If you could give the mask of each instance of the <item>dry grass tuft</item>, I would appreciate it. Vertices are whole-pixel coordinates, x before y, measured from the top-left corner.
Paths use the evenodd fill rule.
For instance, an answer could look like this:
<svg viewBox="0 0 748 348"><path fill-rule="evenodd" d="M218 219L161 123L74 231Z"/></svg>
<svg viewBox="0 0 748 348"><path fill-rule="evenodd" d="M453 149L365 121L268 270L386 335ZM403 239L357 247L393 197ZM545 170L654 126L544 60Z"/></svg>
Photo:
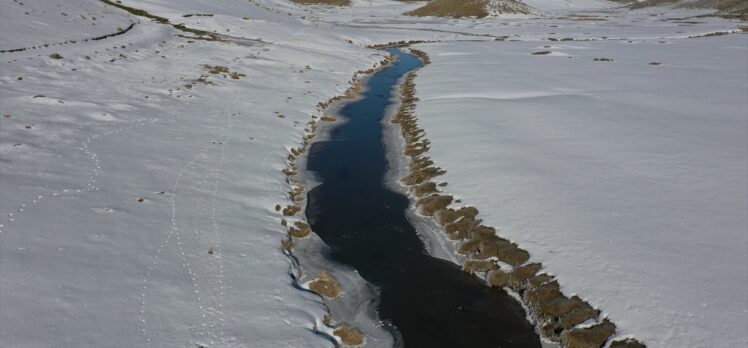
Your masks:
<svg viewBox="0 0 748 348"><path fill-rule="evenodd" d="M342 6L348 6L352 3L351 2L350 0L289 0L291 1L298 4L309 5L321 5Z"/></svg>
<svg viewBox="0 0 748 348"><path fill-rule="evenodd" d="M517 290L524 288L529 279L533 277L543 266L539 263L530 263L517 267L511 272L510 277L510 283L512 288Z"/></svg>
<svg viewBox="0 0 748 348"><path fill-rule="evenodd" d="M496 263L492 261L486 260L474 260L466 259L463 264L463 270L469 273L480 273L492 271L499 269Z"/></svg>
<svg viewBox="0 0 748 348"><path fill-rule="evenodd" d="M284 238L281 242L281 246L282 250L288 253L290 252L293 246L293 241L289 238L285 239Z"/></svg>
<svg viewBox="0 0 748 348"><path fill-rule="evenodd" d="M468 239L459 246L458 252L465 254L472 258L480 260L495 257L504 262L513 266L517 266L526 262L529 258L529 254L526 250L521 249L515 244L497 236L494 229L482 225L472 229L467 237Z"/></svg>
<svg viewBox="0 0 748 348"><path fill-rule="evenodd" d="M429 181L421 184L412 186L411 188L411 192L417 197L422 197L427 195L436 193L438 192L437 188L436 183Z"/></svg>
<svg viewBox="0 0 748 348"><path fill-rule="evenodd" d="M489 286L494 287L503 287L508 285L509 281L509 274L499 269L497 269L488 274L487 278L487 282Z"/></svg>
<svg viewBox="0 0 748 348"><path fill-rule="evenodd" d="M427 65L431 63L429 56L423 51L416 49L412 49L411 48L410 53L417 57L422 61L424 65Z"/></svg>
<svg viewBox="0 0 748 348"><path fill-rule="evenodd" d="M475 219L478 213L477 209L473 207L462 207L456 210L452 209L446 209L439 212L436 217L438 222L441 226L445 226L449 224L454 223L460 219Z"/></svg>
<svg viewBox="0 0 748 348"><path fill-rule="evenodd" d="M611 342L610 348L646 348L646 345L645 345L637 340L632 338L627 338L622 340L618 340Z"/></svg>
<svg viewBox="0 0 748 348"><path fill-rule="evenodd" d="M309 284L309 289L314 292L324 297L329 298L333 298L339 295L341 291L341 288L337 282L329 273L325 272L320 272Z"/></svg>
<svg viewBox="0 0 748 348"><path fill-rule="evenodd" d="M213 66L205 64L201 65L211 74L218 74L225 73L223 74L229 73L229 68L225 66Z"/></svg>
<svg viewBox="0 0 748 348"><path fill-rule="evenodd" d="M330 122L335 122L337 119L335 115L330 114L326 114L321 117L320 116L320 120Z"/></svg>
<svg viewBox="0 0 748 348"><path fill-rule="evenodd" d="M302 209L298 206L294 205L289 205L285 207L282 212L284 216L292 216L299 212Z"/></svg>
<svg viewBox="0 0 748 348"><path fill-rule="evenodd" d="M295 225L290 227L289 231L289 235L292 237L297 238L302 238L306 237L311 234L311 229L309 225L306 223L302 221L298 221L294 224Z"/></svg>
<svg viewBox="0 0 748 348"><path fill-rule="evenodd" d="M447 235L450 240L462 240L468 237L473 231L475 229L480 227L481 220L477 219L473 216L467 215L454 222L448 224L444 226L444 231Z"/></svg>
<svg viewBox="0 0 748 348"><path fill-rule="evenodd" d="M375 44L367 45L368 48L377 49L384 49L398 47L404 47L420 43L430 42L431 41L419 40L399 40L401 41L396 41L379 44ZM417 1L422 1L420 0L414 0Z"/></svg>
<svg viewBox="0 0 748 348"><path fill-rule="evenodd" d="M450 17L454 18L469 17L483 18L489 14L487 8L487 0L433 0L422 7L405 13L405 15L424 17L425 16Z"/></svg>
<svg viewBox="0 0 748 348"><path fill-rule="evenodd" d="M446 208L452 201L454 197L447 195L443 195L436 194L421 198L416 201L416 206L418 206L420 213L426 216L433 216L437 212Z"/></svg>
<svg viewBox="0 0 748 348"><path fill-rule="evenodd" d="M348 346L357 346L363 344L364 340L363 334L359 331L345 324L342 324L332 332L334 335L340 338L343 343Z"/></svg>
<svg viewBox="0 0 748 348"><path fill-rule="evenodd" d="M606 318L602 322L590 327L567 330L562 334L562 341L565 347L572 348L598 348L603 346L608 339L610 337L614 334L616 329L615 325Z"/></svg>

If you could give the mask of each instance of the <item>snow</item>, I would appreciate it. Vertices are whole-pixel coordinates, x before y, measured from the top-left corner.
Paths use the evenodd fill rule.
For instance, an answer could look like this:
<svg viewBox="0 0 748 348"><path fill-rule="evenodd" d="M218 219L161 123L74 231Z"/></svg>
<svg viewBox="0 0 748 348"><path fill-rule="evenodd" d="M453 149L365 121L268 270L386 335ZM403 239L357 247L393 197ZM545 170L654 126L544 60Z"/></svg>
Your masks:
<svg viewBox="0 0 748 348"><path fill-rule="evenodd" d="M299 145L318 102L343 93L354 71L369 68L384 55L363 45L401 40L437 40L445 42L420 45L434 61L417 77L419 120L431 138L433 159L447 170L448 191L481 209L481 215L555 273L567 293L577 293L607 313L624 334L642 338L652 346L737 346L748 344L744 329L748 325L745 290L748 286L746 148L746 36L742 34L693 39L688 36L736 30L737 22L700 18L693 24L676 19L701 11L584 12L603 18L594 22L555 17L448 20L399 16L422 4L393 1L355 1L352 7L299 6L285 1L125 0L121 2L190 27L222 34L225 42L190 39L188 34L93 0L0 3L0 50L55 44L0 56L0 346L192 346L311 347L334 346L322 317L330 310L335 320L354 323L367 333L369 346L386 346L390 340L371 317L370 302L375 292L351 269L314 256L324 254L318 239L311 238L298 248L299 265L280 251L280 243L287 233L274 206L288 204L289 187L281 173L290 148ZM329 270L344 287L344 295L326 308L323 299L299 287L319 270ZM536 0L527 3L554 14L608 6L592 0L559 3ZM237 80L210 73L203 65L220 65L245 75ZM128 33L97 41L80 40L117 32L135 23ZM592 40L550 42L547 37ZM541 49L555 52L547 56L529 55ZM592 62L606 56L615 62ZM204 75L210 84L194 82ZM215 16L183 16L204 12Z"/></svg>
<svg viewBox="0 0 748 348"><path fill-rule="evenodd" d="M748 343L748 302L746 296L748 253L748 104L744 96L748 95L748 36L735 35L712 38L628 42L555 43L547 49L534 42L497 43L480 45L459 42L418 45L430 55L433 63L422 70L416 80L419 100L416 112L432 143L431 157L448 172L442 179L450 184L446 190L470 205L478 207L487 223L500 229L500 234L517 242L561 280L564 292L581 296L602 309L625 335L633 335L656 347L695 346L743 346ZM561 56L533 56L529 53L541 49L565 53ZM594 62L597 57L611 57L615 62Z"/></svg>
<svg viewBox="0 0 748 348"><path fill-rule="evenodd" d="M197 346L308 347L331 346L330 338L314 333L326 311L319 296L297 289L290 274L291 261L281 252L280 241L286 234L273 205L286 202L287 186L281 173L289 147L298 145L318 102L343 92L352 73L381 59L380 53L348 44L327 30L312 31L281 16L272 25L251 22L236 29L241 18L226 22L226 28L201 18L202 26L277 43L238 40L239 44L199 41L176 37L173 28L143 20L126 34L105 40L9 54L2 56L2 114L0 150L2 154L0 260L0 345L6 347L63 346ZM222 65L247 76L236 80L208 73L202 64ZM236 2L238 15L272 19L264 10ZM195 84L191 90L181 86L205 74L212 85ZM298 32L299 45L283 44L291 39L278 27ZM19 37L4 34L1 47L16 47ZM57 40L80 39L81 32L59 33ZM56 51L64 58L57 61L47 56ZM3 11L3 23L15 21Z"/></svg>

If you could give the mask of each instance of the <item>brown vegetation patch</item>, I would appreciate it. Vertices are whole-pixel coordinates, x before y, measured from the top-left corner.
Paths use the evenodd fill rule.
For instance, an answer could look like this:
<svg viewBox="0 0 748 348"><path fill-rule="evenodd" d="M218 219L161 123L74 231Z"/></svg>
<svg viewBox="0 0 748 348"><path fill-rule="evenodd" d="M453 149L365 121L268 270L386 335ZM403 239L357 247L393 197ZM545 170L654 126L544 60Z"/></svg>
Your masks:
<svg viewBox="0 0 748 348"><path fill-rule="evenodd" d="M117 7L130 13L134 15L149 18L159 23L165 24L169 23L168 19L158 16L153 15L144 10L131 7L123 5L119 0L115 2L107 0L99 0L102 2L111 6Z"/></svg>
<svg viewBox="0 0 748 348"><path fill-rule="evenodd" d="M341 291L341 288L335 279L327 272L320 272L309 284L309 289L314 292L318 294L327 298L333 298L339 295Z"/></svg>
<svg viewBox="0 0 748 348"><path fill-rule="evenodd" d="M320 116L320 120L329 122L333 122L337 120L336 116L331 114L326 114L321 117Z"/></svg>
<svg viewBox="0 0 748 348"><path fill-rule="evenodd" d="M429 56L423 51L416 49L412 49L411 48L410 53L417 57L422 61L424 65L427 65L431 63Z"/></svg>
<svg viewBox="0 0 748 348"><path fill-rule="evenodd" d="M584 328L578 328L564 331L562 335L562 341L565 347L572 348L600 348L615 332L616 328L614 324L605 318L602 322L592 326Z"/></svg>
<svg viewBox="0 0 748 348"><path fill-rule="evenodd" d="M62 59L63 57L58 53L53 53L49 55L50 58L55 59Z"/></svg>
<svg viewBox="0 0 748 348"><path fill-rule="evenodd" d="M509 274L499 269L497 269L488 274L487 279L487 284L492 287L503 287L508 285L509 281Z"/></svg>
<svg viewBox="0 0 748 348"><path fill-rule="evenodd" d="M473 216L467 215L454 222L446 224L444 227L444 231L447 235L450 240L462 240L466 238L476 229L480 227L481 220L477 219Z"/></svg>
<svg viewBox="0 0 748 348"><path fill-rule="evenodd" d="M645 347L647 346L633 338L625 338L627 339L620 340L616 340L611 342L610 348L647 348Z"/></svg>
<svg viewBox="0 0 748 348"><path fill-rule="evenodd" d="M529 259L529 253L517 246L517 245L497 236L494 229L490 227L480 225L472 229L467 237L468 239L459 246L458 252L475 259L486 259L492 257L496 257L501 261L516 267Z"/></svg>
<svg viewBox="0 0 748 348"><path fill-rule="evenodd" d="M486 7L487 5L487 0L433 0L422 7L405 13L405 15L424 17L425 16L450 17L454 18L469 17L473 17L480 18L485 17L489 14Z"/></svg>
<svg viewBox="0 0 748 348"><path fill-rule="evenodd" d="M289 0L291 1L298 4L309 5L321 5L342 6L348 6L352 3L351 2L350 0Z"/></svg>
<svg viewBox="0 0 748 348"><path fill-rule="evenodd" d="M295 205L289 205L285 207L282 212L284 216L292 216L299 212L301 209L299 206Z"/></svg>
<svg viewBox="0 0 748 348"><path fill-rule="evenodd" d="M383 49L399 47L406 47L411 45L421 43L432 42L434 41L420 40L399 40L401 41L396 41L379 44L375 44L367 45L366 48L379 49ZM422 1L420 0L414 0L417 1Z"/></svg>
<svg viewBox="0 0 748 348"><path fill-rule="evenodd" d="M454 209L447 209L440 211L436 218L438 223L442 226L453 223L460 219L468 218L473 219L477 216L478 212L477 208L471 207L462 207L456 210Z"/></svg>
<svg viewBox="0 0 748 348"><path fill-rule="evenodd" d="M289 230L289 235L295 238L303 238L307 236L311 233L311 229L309 225L306 223L302 221L298 221L294 223L294 226L291 226Z"/></svg>
<svg viewBox="0 0 748 348"><path fill-rule="evenodd" d="M342 324L332 332L334 335L340 338L343 344L350 346L357 346L363 344L364 340L364 335L359 331L345 324Z"/></svg>
<svg viewBox="0 0 748 348"><path fill-rule="evenodd" d="M498 267L496 263L492 261L486 260L474 260L466 259L463 264L463 270L469 273L481 273L496 270Z"/></svg>
<svg viewBox="0 0 748 348"><path fill-rule="evenodd" d="M437 188L436 183L429 181L421 184L412 186L411 188L411 192L417 197L421 197L438 192Z"/></svg>
<svg viewBox="0 0 748 348"><path fill-rule="evenodd" d="M524 288L529 279L535 276L535 275L543 266L539 263L529 263L515 268L510 274L510 278L509 280L510 286L514 289L519 290Z"/></svg>
<svg viewBox="0 0 748 348"><path fill-rule="evenodd" d="M436 194L421 198L416 201L416 206L418 206L420 213L426 216L433 216L436 212L446 208L452 201L454 197L447 195L441 195Z"/></svg>
<svg viewBox="0 0 748 348"><path fill-rule="evenodd" d="M293 242L290 238L286 238L281 241L281 246L282 250L288 253L289 252L290 252L293 246Z"/></svg>
<svg viewBox="0 0 748 348"><path fill-rule="evenodd" d="M173 24L166 18L154 15L144 10L123 5L120 1L100 0L102 3L122 9L134 15L148 18L158 23L169 25L178 30L196 35L195 37L190 37L193 39L197 39L213 41L223 41L220 37L213 33L207 31L191 28L181 24Z"/></svg>

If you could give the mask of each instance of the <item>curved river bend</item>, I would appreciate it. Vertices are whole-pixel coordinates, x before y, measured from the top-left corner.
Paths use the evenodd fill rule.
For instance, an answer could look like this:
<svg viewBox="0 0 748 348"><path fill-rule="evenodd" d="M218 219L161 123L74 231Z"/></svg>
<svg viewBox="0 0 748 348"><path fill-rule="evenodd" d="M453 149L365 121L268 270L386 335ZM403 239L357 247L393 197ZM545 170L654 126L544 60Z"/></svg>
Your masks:
<svg viewBox="0 0 748 348"><path fill-rule="evenodd" d="M407 347L520 347L524 348L541 347L540 342L521 305L503 290L489 288L479 279L463 271L454 263L432 257L426 253L424 245L407 219L408 198L385 187L384 178L387 169L386 152L383 142L383 120L393 92L401 77L421 66L420 59L396 49L390 49L399 58L368 79L368 86L359 99L343 106L338 115L345 121L332 130L330 140L312 144L308 160L308 169L317 173L323 183L309 192L306 214L312 228L330 248L332 258L355 268L363 278L381 289L378 310L379 318L397 328L396 345Z"/></svg>

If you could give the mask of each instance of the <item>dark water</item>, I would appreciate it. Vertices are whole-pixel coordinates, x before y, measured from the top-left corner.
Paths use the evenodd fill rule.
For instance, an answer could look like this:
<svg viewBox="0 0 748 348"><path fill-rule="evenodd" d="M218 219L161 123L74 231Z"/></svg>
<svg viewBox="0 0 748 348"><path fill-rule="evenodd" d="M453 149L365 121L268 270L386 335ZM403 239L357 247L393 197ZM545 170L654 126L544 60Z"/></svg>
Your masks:
<svg viewBox="0 0 748 348"><path fill-rule="evenodd" d="M331 255L337 261L353 266L363 278L382 289L378 310L380 319L395 326L403 339L398 344L407 347L520 347L525 348L540 347L539 339L526 319L524 310L518 302L503 291L488 288L478 279L464 272L456 264L426 255L424 245L405 216L409 202L407 198L384 187L383 183L387 165L382 135L382 119L394 86L403 75L421 65L417 58L397 50L392 50L399 58L395 63L372 76L362 98L343 107L339 113L347 122L331 131L331 141L313 143L309 156L308 169L316 172L324 183L309 192L306 213L313 229L332 250Z"/></svg>

